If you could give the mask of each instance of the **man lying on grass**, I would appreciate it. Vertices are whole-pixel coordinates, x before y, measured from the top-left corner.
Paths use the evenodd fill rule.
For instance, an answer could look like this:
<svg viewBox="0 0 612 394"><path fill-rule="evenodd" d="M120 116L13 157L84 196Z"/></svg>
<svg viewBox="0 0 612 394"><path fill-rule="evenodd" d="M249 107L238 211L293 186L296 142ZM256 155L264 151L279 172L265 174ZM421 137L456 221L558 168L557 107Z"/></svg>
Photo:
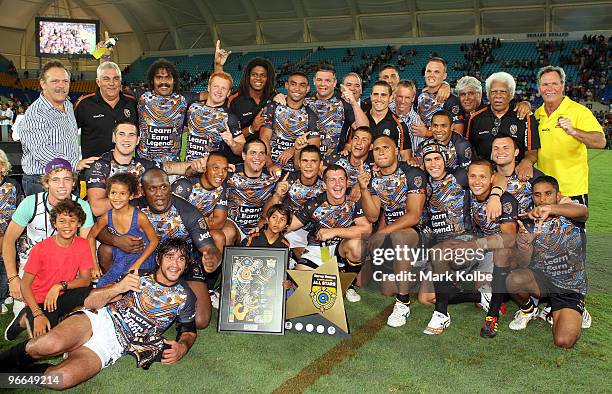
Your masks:
<svg viewBox="0 0 612 394"><path fill-rule="evenodd" d="M93 290L85 301L85 308L73 314L45 335L20 344L0 354L0 372L36 372L59 377L59 379L49 379L53 384L46 387L57 389L63 389L75 386L93 377L104 368L113 364L123 355L130 354L136 358L138 367L148 368L155 361L160 361L164 364L174 364L186 355L196 339L195 314L196 298L181 277L190 261L188 244L181 238L168 238L158 247L156 272L140 277L132 272L113 285ZM68 357L58 365L44 364L34 364L37 360L60 355L68 351ZM177 341L165 339L162 335L176 319Z"/></svg>

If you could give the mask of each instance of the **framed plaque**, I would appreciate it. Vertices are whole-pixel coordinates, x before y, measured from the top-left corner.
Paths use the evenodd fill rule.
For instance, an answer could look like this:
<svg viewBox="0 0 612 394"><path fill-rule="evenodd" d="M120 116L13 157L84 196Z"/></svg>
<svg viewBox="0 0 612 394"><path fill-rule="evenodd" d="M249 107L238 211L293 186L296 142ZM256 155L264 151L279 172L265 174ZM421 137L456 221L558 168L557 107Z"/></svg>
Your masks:
<svg viewBox="0 0 612 394"><path fill-rule="evenodd" d="M259 333L284 335L285 303L285 290L282 284L286 277L286 269L289 257L288 249L244 247L225 247L222 264L222 279L218 326L218 331L225 332Z"/></svg>

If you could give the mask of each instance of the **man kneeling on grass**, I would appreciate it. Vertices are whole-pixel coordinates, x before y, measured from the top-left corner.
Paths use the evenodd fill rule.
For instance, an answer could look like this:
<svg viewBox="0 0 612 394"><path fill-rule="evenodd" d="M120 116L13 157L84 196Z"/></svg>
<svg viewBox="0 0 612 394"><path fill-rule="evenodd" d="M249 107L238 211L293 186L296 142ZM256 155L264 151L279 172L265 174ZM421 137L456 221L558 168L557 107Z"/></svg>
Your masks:
<svg viewBox="0 0 612 394"><path fill-rule="evenodd" d="M182 238L168 238L158 247L156 272L140 277L132 272L115 284L92 291L85 301L85 308L73 314L48 333L42 336L20 344L0 354L0 372L37 372L59 377L49 388L63 389L75 386L91 378L126 354L136 357L138 367L149 368L154 361L160 361L164 364L174 364L186 355L197 337L195 322L195 296L181 277L190 261L189 247ZM57 365L33 363L41 359L60 355L69 352L67 359ZM177 341L165 339L162 335L176 319Z"/></svg>

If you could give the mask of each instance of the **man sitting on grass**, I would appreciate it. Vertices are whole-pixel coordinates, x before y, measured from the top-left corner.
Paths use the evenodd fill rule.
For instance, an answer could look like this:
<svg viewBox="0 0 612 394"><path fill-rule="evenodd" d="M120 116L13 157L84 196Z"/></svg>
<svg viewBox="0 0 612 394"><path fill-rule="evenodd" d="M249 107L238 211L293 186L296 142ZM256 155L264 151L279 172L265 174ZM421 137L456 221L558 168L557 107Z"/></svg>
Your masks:
<svg viewBox="0 0 612 394"><path fill-rule="evenodd" d="M195 312L196 298L181 276L191 262L189 245L182 238L167 238L158 247L156 271L140 278L135 272L129 274L116 284L93 290L84 302L86 308L70 316L47 334L19 344L0 354L0 372L43 372L53 384L47 387L55 389L64 389L75 386L95 376L104 368L113 364L123 355L130 354L136 358L138 367L149 368L154 361L160 361L164 364L174 364L186 355L196 339ZM33 363L41 359L60 355L69 352L69 356L58 365ZM176 319L177 340L167 340L162 335Z"/></svg>

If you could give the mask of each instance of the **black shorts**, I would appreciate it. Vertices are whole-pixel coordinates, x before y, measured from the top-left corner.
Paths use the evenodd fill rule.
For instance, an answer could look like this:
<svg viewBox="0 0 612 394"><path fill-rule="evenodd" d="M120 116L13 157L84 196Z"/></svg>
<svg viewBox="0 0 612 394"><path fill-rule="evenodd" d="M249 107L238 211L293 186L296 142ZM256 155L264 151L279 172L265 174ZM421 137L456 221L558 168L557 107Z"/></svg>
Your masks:
<svg viewBox="0 0 612 394"><path fill-rule="evenodd" d="M207 282L207 277L208 275L204 269L203 265L201 261L201 257L197 259L194 258L192 262L187 266L183 275L185 280L188 281Z"/></svg>
<svg viewBox="0 0 612 394"><path fill-rule="evenodd" d="M75 308L83 306L85 300L91 291L92 287L80 287L82 288L69 289L57 297L57 308L52 312L46 311L44 308L44 303L39 303L38 305L51 324L51 327L55 327L63 316L72 312ZM34 324L34 317L30 308L26 306L26 316L32 328Z"/></svg>
<svg viewBox="0 0 612 394"><path fill-rule="evenodd" d="M546 275L542 271L531 269L537 284L540 290L541 299L548 299L551 307L551 313L566 308L572 309L582 314L585 308L584 295L574 291L560 288L554 285Z"/></svg>

